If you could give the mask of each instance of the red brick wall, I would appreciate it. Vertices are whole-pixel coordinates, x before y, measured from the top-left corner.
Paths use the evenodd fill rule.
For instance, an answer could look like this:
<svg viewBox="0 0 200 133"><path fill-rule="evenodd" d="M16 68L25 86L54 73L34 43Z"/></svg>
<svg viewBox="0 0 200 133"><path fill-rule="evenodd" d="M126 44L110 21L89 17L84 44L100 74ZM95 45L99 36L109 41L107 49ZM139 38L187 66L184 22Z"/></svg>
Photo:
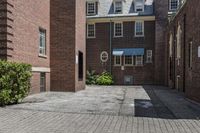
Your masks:
<svg viewBox="0 0 200 133"><path fill-rule="evenodd" d="M200 25L200 19L196 19L200 17L200 9L198 8L200 5L200 1L198 0L189 0L191 1L187 1L186 5L182 8L178 14L170 24L169 28L172 33L175 34L176 36L176 32L178 28L178 24L182 25L181 26L182 32L181 54L180 66L177 66L177 62L175 62L175 71L172 76L176 76L178 74L182 75L181 76L179 83L181 85L179 90L183 90L183 86L185 85L185 93L188 97L192 99L200 102L200 76L199 78L200 72L200 58L198 58L198 48L200 45L200 37L199 39L200 31L199 29ZM192 60L193 60L192 64L192 68L193 69L189 68L189 43L192 42L193 44L193 55ZM175 39L173 56L175 56L177 51L176 46L176 39ZM186 25L185 31L184 30L184 15L186 15ZM185 47L184 44L184 34L185 33ZM185 73L185 79L184 81L183 75ZM185 72L184 70L184 65L185 67ZM174 33L174 29L175 29L175 33ZM168 70L170 69L168 66ZM185 58L182 57L186 56L185 57ZM172 81L175 82L175 81L176 80Z"/></svg>
<svg viewBox="0 0 200 133"><path fill-rule="evenodd" d="M87 70L96 70L97 73L101 73L105 70L110 71L110 62L105 63L101 63L100 56L100 55L102 51L106 51L110 53L109 43L110 39L110 23L96 23L96 38L92 39L87 39ZM139 38L135 38L134 35L134 30L135 26L134 22L124 22L123 25L123 37L121 38L113 38L112 36L112 48L145 48L145 50L154 50L153 51L153 55L155 54L155 22L153 21L145 21L144 25L145 33L145 37ZM154 56L153 57L153 64L146 64L145 62L143 67L126 67L125 65L125 69L123 72L120 67L113 66L113 56L112 59L112 73L114 77L115 81L115 84L124 84L124 76L127 75L132 75L134 79L134 84L154 84L154 61L155 63ZM146 51L145 51L144 62L146 61ZM112 30L113 28L113 22L112 24ZM110 54L109 57L110 59Z"/></svg>
<svg viewBox="0 0 200 133"><path fill-rule="evenodd" d="M76 61L76 55L78 50L80 50L84 53L85 53L84 49L85 41L85 33L84 29L85 25L85 5L84 1L68 0L54 0L52 1L51 2L51 90L56 91L76 91L76 87L77 85L77 90L83 88L84 86L84 82L76 83L78 82L74 79L77 79L76 74L77 76L77 69L75 65Z"/></svg>
<svg viewBox="0 0 200 133"><path fill-rule="evenodd" d="M156 84L161 85L167 85L167 69L166 64L167 66L166 46L166 30L168 19L168 8L169 10L168 4L169 0L155 0L155 5L154 9L156 18L155 31L156 32L155 39L156 37L155 44L155 71L155 78Z"/></svg>
<svg viewBox="0 0 200 133"><path fill-rule="evenodd" d="M1 0L0 3L0 32L0 59L7 59L8 56L11 56L7 54L7 51L12 50L12 48L9 44L13 43L12 42L12 40L9 40L11 39L7 37L13 36L12 29L12 25L13 21L12 14L13 12L12 11L13 5L9 3L11 1L7 0Z"/></svg>
<svg viewBox="0 0 200 133"><path fill-rule="evenodd" d="M50 33L50 0L40 0L36 1L28 0L16 0L18 1L11 0L7 0L7 19L6 23L7 29L6 27L7 32L6 39L6 48L7 60L11 61L28 63L32 65L34 67L44 67L49 68L50 66L50 41L49 37ZM39 28L42 28L46 30L46 39L47 57L39 57ZM39 75L39 73L34 73L33 76L32 84L34 84L31 89L31 92L39 92L38 87L39 85L38 80L40 79L35 78L35 75ZM49 91L49 81L47 81L47 88ZM46 79L49 80L49 78Z"/></svg>
<svg viewBox="0 0 200 133"><path fill-rule="evenodd" d="M76 55L78 55L78 52L81 51L84 55L83 54L84 61L84 65L82 66L84 66L83 70L84 68L83 80L81 81L79 81L78 76L78 64L75 65L75 83L76 81L75 86L76 90L80 90L85 88L85 78L86 72L85 74L86 66L86 40L85 36L86 38L85 32L86 34L86 13L85 2L86 4L85 0L80 0L82 1L77 0L76 3L76 37L75 41L76 45Z"/></svg>

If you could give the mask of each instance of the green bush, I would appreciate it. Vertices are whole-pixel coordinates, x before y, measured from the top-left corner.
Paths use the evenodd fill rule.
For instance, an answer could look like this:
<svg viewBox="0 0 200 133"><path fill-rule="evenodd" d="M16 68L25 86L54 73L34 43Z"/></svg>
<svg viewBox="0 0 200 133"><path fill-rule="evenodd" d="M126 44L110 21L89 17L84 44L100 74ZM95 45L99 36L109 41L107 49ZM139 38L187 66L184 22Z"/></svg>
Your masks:
<svg viewBox="0 0 200 133"><path fill-rule="evenodd" d="M0 106L3 106L11 104L16 104L18 103L24 98L28 95L30 88L30 79L32 74L31 73L31 65L21 63L17 63L4 61L0 61Z"/></svg>
<svg viewBox="0 0 200 133"><path fill-rule="evenodd" d="M111 74L107 72L103 72L97 79L96 81L98 85L111 85L115 82L113 82L113 78Z"/></svg>
<svg viewBox="0 0 200 133"><path fill-rule="evenodd" d="M90 70L92 71L87 71L86 78L86 84L89 85L95 85L96 83L96 82L98 75L96 75L94 70Z"/></svg>

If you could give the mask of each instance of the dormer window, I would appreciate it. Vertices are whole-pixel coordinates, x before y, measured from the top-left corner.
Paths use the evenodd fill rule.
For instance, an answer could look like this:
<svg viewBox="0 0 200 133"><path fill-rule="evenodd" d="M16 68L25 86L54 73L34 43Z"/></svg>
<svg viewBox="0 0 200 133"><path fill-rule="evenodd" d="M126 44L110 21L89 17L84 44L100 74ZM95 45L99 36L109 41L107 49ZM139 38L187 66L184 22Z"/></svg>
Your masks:
<svg viewBox="0 0 200 133"><path fill-rule="evenodd" d="M144 0L135 0L135 12L144 12Z"/></svg>
<svg viewBox="0 0 200 133"><path fill-rule="evenodd" d="M179 0L169 0L170 4L169 2L169 10L177 10L179 4Z"/></svg>
<svg viewBox="0 0 200 133"><path fill-rule="evenodd" d="M96 2L88 2L87 5L87 15L95 15L96 13Z"/></svg>
<svg viewBox="0 0 200 133"><path fill-rule="evenodd" d="M122 4L123 6L122 1L115 1L114 5L115 13L117 14L121 14L122 12Z"/></svg>

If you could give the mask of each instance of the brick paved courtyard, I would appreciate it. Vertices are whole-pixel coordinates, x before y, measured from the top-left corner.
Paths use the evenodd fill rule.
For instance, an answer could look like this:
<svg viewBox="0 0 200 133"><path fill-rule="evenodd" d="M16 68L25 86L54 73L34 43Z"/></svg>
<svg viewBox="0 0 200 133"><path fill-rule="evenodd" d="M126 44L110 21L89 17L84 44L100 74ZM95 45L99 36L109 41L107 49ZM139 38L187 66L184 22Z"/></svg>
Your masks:
<svg viewBox="0 0 200 133"><path fill-rule="evenodd" d="M22 104L11 106L4 108L0 108L0 133L200 133L200 124L199 120L200 116L200 106L187 100L183 95L164 87L148 86L131 86L127 87L119 86L105 87L93 86L89 86L86 90L75 93L57 93L55 92L38 94L27 97Z"/></svg>

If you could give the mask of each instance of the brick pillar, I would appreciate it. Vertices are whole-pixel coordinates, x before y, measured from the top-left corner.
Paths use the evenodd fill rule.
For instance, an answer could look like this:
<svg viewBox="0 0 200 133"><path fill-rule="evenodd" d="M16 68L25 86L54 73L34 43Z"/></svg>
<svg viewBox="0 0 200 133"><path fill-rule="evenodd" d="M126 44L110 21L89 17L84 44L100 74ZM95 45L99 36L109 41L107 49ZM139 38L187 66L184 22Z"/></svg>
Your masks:
<svg viewBox="0 0 200 133"><path fill-rule="evenodd" d="M84 52L83 53L85 59L85 4L84 0L79 1L77 0L52 0L50 2L51 14L50 12L51 18L51 26L50 53L51 78L51 90L54 91L71 91L73 92L84 88L85 86L85 80L81 81L79 81L77 77L78 73L78 66L77 59L78 51ZM85 60L84 62L84 68L85 66ZM84 70L84 74L85 76L85 72Z"/></svg>
<svg viewBox="0 0 200 133"><path fill-rule="evenodd" d="M0 3L0 59L8 59L6 58L12 55L8 54L10 53L8 52L12 50L12 44L13 30L13 26L12 28L13 22L13 9L12 0L1 0Z"/></svg>

